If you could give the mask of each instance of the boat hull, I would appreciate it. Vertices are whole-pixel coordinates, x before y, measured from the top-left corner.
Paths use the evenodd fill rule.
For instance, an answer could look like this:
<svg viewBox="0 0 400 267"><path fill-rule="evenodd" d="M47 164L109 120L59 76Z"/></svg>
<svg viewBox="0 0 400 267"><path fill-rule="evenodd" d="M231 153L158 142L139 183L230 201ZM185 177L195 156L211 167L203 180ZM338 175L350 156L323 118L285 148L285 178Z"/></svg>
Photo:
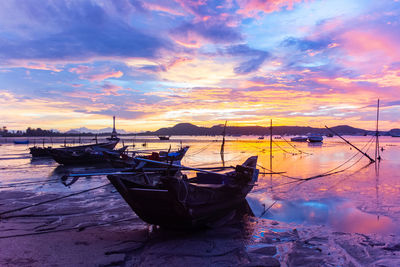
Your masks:
<svg viewBox="0 0 400 267"><path fill-rule="evenodd" d="M306 137L294 137L290 139L292 140L290 141L295 142L307 142L308 138Z"/></svg>
<svg viewBox="0 0 400 267"><path fill-rule="evenodd" d="M321 136L309 136L308 139L309 142L314 143L318 143L323 142L323 137Z"/></svg>
<svg viewBox="0 0 400 267"><path fill-rule="evenodd" d="M178 176L171 177L165 176L160 179L161 183L157 185L127 179L122 175L109 175L107 176L110 181L136 214L143 220L148 223L170 228L189 229L209 226L234 210L240 206L245 200L246 195L250 192L257 180L258 174L258 170L254 168L245 169L251 172L250 176L243 177L239 176L234 178L243 179L243 184L238 185L228 184L221 180L221 183L211 184L196 183L186 179L185 176L180 177ZM230 176L220 176L221 179Z"/></svg>
<svg viewBox="0 0 400 267"><path fill-rule="evenodd" d="M40 147L34 146L29 148L31 156L34 157L51 157L50 150L53 148L49 147Z"/></svg>
<svg viewBox="0 0 400 267"><path fill-rule="evenodd" d="M14 144L29 144L29 140L14 140L14 142L13 140Z"/></svg>
<svg viewBox="0 0 400 267"><path fill-rule="evenodd" d="M103 151L107 151L111 152L118 142L118 140L110 141L111 142L88 145L50 149L49 153L51 156L57 163L65 165L83 165L100 164L109 163L103 153Z"/></svg>

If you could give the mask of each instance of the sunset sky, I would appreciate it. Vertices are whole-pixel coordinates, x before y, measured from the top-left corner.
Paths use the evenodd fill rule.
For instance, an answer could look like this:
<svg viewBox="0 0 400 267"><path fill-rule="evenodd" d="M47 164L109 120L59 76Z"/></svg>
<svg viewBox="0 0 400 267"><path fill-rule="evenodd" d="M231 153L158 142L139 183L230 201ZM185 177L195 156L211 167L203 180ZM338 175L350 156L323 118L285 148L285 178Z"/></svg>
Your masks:
<svg viewBox="0 0 400 267"><path fill-rule="evenodd" d="M0 2L0 122L9 128L23 130L29 127L65 130L81 127L96 129L112 126L112 115L116 115L118 128L134 132L169 127L181 122L189 122L201 126L212 126L228 120L230 125L254 125L267 126L272 118L275 125L295 125L319 127L346 124L367 129L375 128L377 98L381 100L381 130L400 128L400 1L386 0L240 0L218 1L197 0L153 1L141 0L90 1L34 0L16 1L8 0Z"/></svg>

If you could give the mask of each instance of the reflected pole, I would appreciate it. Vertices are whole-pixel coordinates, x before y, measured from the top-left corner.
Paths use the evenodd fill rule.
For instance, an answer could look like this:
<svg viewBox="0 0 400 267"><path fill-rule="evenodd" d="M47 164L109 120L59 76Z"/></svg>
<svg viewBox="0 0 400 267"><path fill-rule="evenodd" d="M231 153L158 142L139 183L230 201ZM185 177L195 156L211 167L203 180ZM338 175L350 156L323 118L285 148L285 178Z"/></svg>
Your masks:
<svg viewBox="0 0 400 267"><path fill-rule="evenodd" d="M378 126L379 118L379 109L380 101L378 98L377 107L377 111L376 128L376 134L375 132L376 137L376 141L375 156L375 163L378 159L379 162L381 159L379 149L379 130Z"/></svg>
<svg viewBox="0 0 400 267"><path fill-rule="evenodd" d="M270 172L271 172L270 176L271 190L272 188L272 171L273 173L272 166L272 118L270 121Z"/></svg>

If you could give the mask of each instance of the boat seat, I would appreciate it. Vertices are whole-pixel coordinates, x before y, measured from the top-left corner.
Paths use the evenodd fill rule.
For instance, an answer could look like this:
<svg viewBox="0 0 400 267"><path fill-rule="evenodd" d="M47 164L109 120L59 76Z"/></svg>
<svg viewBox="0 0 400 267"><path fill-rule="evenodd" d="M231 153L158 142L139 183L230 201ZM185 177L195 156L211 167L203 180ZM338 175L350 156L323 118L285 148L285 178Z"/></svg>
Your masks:
<svg viewBox="0 0 400 267"><path fill-rule="evenodd" d="M226 186L223 184L210 184L200 183L190 182L190 184L198 187L204 187L216 189L216 188L220 188Z"/></svg>
<svg viewBox="0 0 400 267"><path fill-rule="evenodd" d="M195 182L199 184L223 184L228 182L227 180L227 176L222 174L212 173L204 173L198 172L194 181Z"/></svg>

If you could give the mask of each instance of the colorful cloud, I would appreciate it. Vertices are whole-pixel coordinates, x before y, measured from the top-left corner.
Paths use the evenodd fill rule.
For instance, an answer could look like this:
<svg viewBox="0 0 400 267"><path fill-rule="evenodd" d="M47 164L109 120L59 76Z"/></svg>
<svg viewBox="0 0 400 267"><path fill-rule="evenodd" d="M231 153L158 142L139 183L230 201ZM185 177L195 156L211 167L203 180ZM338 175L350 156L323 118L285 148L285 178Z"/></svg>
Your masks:
<svg viewBox="0 0 400 267"><path fill-rule="evenodd" d="M109 116L116 115L120 121L119 125L129 131L153 130L180 122L190 122L209 126L229 120L236 125L266 124L272 118L277 124L315 126L345 124L370 129L374 127L374 107L379 97L382 104L382 128L399 128L400 74L400 5L398 1L326 0L230 0L150 1L136 0L109 1L79 0L42 1L26 0L23 5L17 0L4 1L0 10L0 104L2 122L10 129L24 129L31 127L68 129L91 125L100 128L109 126Z"/></svg>

